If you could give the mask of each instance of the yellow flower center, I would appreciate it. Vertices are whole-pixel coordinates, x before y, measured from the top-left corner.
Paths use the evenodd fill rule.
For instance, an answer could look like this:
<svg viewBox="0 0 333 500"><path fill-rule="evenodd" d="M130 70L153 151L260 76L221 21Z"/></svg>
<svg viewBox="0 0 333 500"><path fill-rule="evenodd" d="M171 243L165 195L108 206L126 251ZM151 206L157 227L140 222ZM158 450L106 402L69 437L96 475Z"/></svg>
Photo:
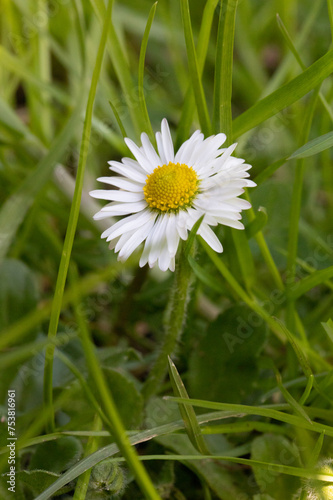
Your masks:
<svg viewBox="0 0 333 500"><path fill-rule="evenodd" d="M197 194L199 181L196 173L193 168L183 164L169 162L168 165L159 166L154 169L153 173L147 176L146 183L143 189L146 200L150 208L163 212L170 211L177 211L182 208L190 206L192 201Z"/></svg>

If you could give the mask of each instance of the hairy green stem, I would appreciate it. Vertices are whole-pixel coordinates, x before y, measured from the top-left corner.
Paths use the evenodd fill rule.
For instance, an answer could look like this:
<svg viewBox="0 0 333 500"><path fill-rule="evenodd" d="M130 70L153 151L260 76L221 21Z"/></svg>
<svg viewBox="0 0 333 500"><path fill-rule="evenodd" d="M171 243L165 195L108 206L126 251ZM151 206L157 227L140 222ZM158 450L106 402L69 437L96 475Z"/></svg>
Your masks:
<svg viewBox="0 0 333 500"><path fill-rule="evenodd" d="M183 330L185 322L187 307L190 295L190 289L192 281L192 271L185 254L184 244L180 250L176 266L174 282L171 291L169 301L166 312L165 323L165 334L163 342L154 365L143 389L143 394L145 398L149 398L157 391L167 372L168 366L168 356L171 356L174 352Z"/></svg>

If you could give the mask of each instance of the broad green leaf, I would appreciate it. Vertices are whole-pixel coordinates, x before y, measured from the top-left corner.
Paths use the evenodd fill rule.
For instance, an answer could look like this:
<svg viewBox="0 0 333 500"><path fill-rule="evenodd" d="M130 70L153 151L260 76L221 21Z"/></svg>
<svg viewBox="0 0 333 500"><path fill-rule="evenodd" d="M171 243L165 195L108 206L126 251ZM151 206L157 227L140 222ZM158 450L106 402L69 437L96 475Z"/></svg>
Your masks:
<svg viewBox="0 0 333 500"><path fill-rule="evenodd" d="M310 141L295 151L288 159L289 160L309 157L319 153L323 151L332 147L333 145L333 132L328 132L330 133L325 134Z"/></svg>
<svg viewBox="0 0 333 500"><path fill-rule="evenodd" d="M206 444L201 433L201 430L198 424L195 413L192 407L188 405L187 406L179 405L180 412L184 421L185 428L189 438L194 447L201 453L205 454L209 454ZM169 373L171 382L175 396L183 397L184 398L188 398L188 394L181 378L175 365L172 361L170 357L168 357L169 369Z"/></svg>
<svg viewBox="0 0 333 500"><path fill-rule="evenodd" d="M244 306L237 306L229 309L218 317L208 328L206 333L199 338L197 349L191 353L189 361L188 384L189 391L191 395L215 401L225 401L238 403L247 399L247 395L253 391L253 387L258 377L257 357L263 347L267 334L267 329L263 321L249 309Z"/></svg>
<svg viewBox="0 0 333 500"><path fill-rule="evenodd" d="M113 397L123 423L126 428L136 428L140 426L142 420L143 406L143 398L141 394L137 389L134 382L124 373L110 368L104 368L104 375Z"/></svg>
<svg viewBox="0 0 333 500"><path fill-rule="evenodd" d="M254 439L251 448L251 458L262 462L279 464L297 467L301 466L300 456L297 447L283 436L269 434L265 434ZM276 500L285 500L293 495L300 486L300 481L294 477L285 475L274 471L268 472L260 468L253 467L254 474L258 485L262 493L268 493Z"/></svg>
<svg viewBox="0 0 333 500"><path fill-rule="evenodd" d="M34 273L21 261L13 259L5 259L0 266L0 273L1 277L0 284L0 302L2 305L0 309L0 330L3 330L16 321L22 318L36 307L39 299L39 295L36 281Z"/></svg>
<svg viewBox="0 0 333 500"><path fill-rule="evenodd" d="M316 87L333 72L333 48L324 55L301 74L266 97L262 99L234 120L233 125L233 131L234 137L238 137L250 130L285 108L291 105Z"/></svg>
<svg viewBox="0 0 333 500"><path fill-rule="evenodd" d="M39 444L33 453L29 465L29 469L32 471L36 469L41 469L56 473L60 473L68 469L78 462L82 455L83 450L82 445L80 440L74 437L66 436L51 442Z"/></svg>
<svg viewBox="0 0 333 500"><path fill-rule="evenodd" d="M24 470L22 471L18 471L16 474L17 481L24 483L25 488L29 488L34 496L36 496L40 494L57 480L61 475L45 470ZM70 484L63 487L57 492L57 496L65 493L73 488L73 484Z"/></svg>

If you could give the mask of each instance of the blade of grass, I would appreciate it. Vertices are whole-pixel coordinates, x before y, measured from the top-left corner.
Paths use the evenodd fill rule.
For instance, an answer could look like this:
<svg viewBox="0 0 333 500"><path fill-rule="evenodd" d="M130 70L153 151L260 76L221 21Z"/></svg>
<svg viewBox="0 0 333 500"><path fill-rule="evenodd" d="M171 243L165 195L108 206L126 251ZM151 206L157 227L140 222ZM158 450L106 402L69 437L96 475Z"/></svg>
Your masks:
<svg viewBox="0 0 333 500"><path fill-rule="evenodd" d="M81 475L79 477L75 487L75 491L73 496L73 500L85 500L86 498L91 472L90 468ZM84 457L90 456L93 453L98 450L98 445L99 441L98 437L90 436L87 443L84 454ZM102 422L97 413L94 418L92 427L93 431L97 432L102 430Z"/></svg>
<svg viewBox="0 0 333 500"><path fill-rule="evenodd" d="M329 132L310 141L305 144L289 156L288 160L304 158L312 156L332 147L333 145L333 132Z"/></svg>
<svg viewBox="0 0 333 500"><path fill-rule="evenodd" d="M60 161L80 121L81 111L81 103L76 108L47 153L38 164L36 169L26 178L13 195L8 198L2 207L0 213L0 232L1 236L0 247L0 262L4 258L16 232L33 202L34 198L45 185L50 178L56 162Z"/></svg>
<svg viewBox="0 0 333 500"><path fill-rule="evenodd" d="M179 405L179 409L183 419L185 428L189 438L194 447L202 454L210 454L208 450L205 442L202 435L200 427L197 421L196 415L193 409L190 405L185 406L183 405ZM185 387L176 367L170 357L168 357L169 373L170 378L173 391L175 395L184 398L189 398Z"/></svg>
<svg viewBox="0 0 333 500"><path fill-rule="evenodd" d="M87 457L81 460L67 471L48 488L34 500L47 500L63 486L69 482L75 479L81 474L101 461L114 455L120 451L115 443L104 447ZM175 432L184 428L184 423L181 419L180 420L154 428L136 433L129 438L132 445L146 442L158 436L161 436ZM204 414L197 417L199 423L208 422L211 420L218 420L222 418L228 418L236 415L226 412L213 412L215 413Z"/></svg>
<svg viewBox="0 0 333 500"><path fill-rule="evenodd" d="M211 28L216 7L219 0L208 0L205 6L199 33L197 45L197 53L198 67L200 78L201 78L206 58L209 40L211 33ZM192 86L190 84L185 97L179 124L177 131L176 146L179 147L188 137L192 123L193 113L194 115L195 104Z"/></svg>
<svg viewBox="0 0 333 500"><path fill-rule="evenodd" d="M253 415L271 418L275 420L306 429L319 433L326 432L326 435L333 436L333 427L315 422L310 423L303 418L295 415L291 415L277 410L263 407L249 406L237 404L220 403L189 398L190 399L178 398L180 397L165 396L164 399L177 403L181 403L209 409L234 411L248 415Z"/></svg>
<svg viewBox="0 0 333 500"><path fill-rule="evenodd" d="M321 324L326 332L331 342L333 343L333 322L330 318L326 323L322 322Z"/></svg>
<svg viewBox="0 0 333 500"><path fill-rule="evenodd" d="M275 372L278 387L279 387L281 393L286 401L290 406L293 410L296 415L298 415L306 420L312 425L312 422L310 418L302 407L293 397L289 392L283 385L282 383L282 379L280 374L276 369L276 374ZM313 380L313 375L312 377L312 382Z"/></svg>
<svg viewBox="0 0 333 500"><path fill-rule="evenodd" d="M277 13L277 21L279 28L282 33L287 44L290 50L294 56L300 67L303 71L306 69L306 65L303 62L289 34L287 29L279 15ZM332 122L333 120L333 114L329 104L323 94L319 91L318 95L320 100L328 114Z"/></svg>
<svg viewBox="0 0 333 500"><path fill-rule="evenodd" d="M110 431L112 435L134 476L136 481L145 497L149 500L161 500L161 499L143 465L139 459L135 449L131 444L125 430L117 409L111 392L108 386L94 348L87 325L79 300L77 300L74 306L75 315L78 327L88 369L91 376L102 407L107 417L106 422L110 422ZM71 278L75 277L74 281L77 281L77 270L73 268Z"/></svg>
<svg viewBox="0 0 333 500"><path fill-rule="evenodd" d="M34 328L42 322L50 317L52 306L52 301L50 300L40 305L37 310L35 310L28 314L23 318L7 328L6 331L2 331L0 337L0 349L3 349L18 342ZM101 272L88 274L75 285L68 287L63 296L62 306L64 307L72 303L78 292L78 290L83 298L97 288L101 282L115 279L120 270L120 265L123 270L124 268L124 263L115 262L115 263L102 270Z"/></svg>
<svg viewBox="0 0 333 500"><path fill-rule="evenodd" d="M129 67L128 62L124 53L123 48L119 41L116 31L112 22L111 22L109 27L108 36L107 49L110 55L113 66L122 89L124 98L133 124L138 133L143 130L144 124L140 113L137 113L136 109L130 97L133 95L133 82ZM103 25L106 14L106 9L103 0L90 0L100 22ZM110 0L113 6L114 0Z"/></svg>
<svg viewBox="0 0 333 500"><path fill-rule="evenodd" d="M74 238L80 210L80 206L85 166L88 154L89 142L91 131L93 108L97 86L109 29L111 22L112 1L110 0L108 6L97 54L90 87L86 109L86 114L84 122L79 161L73 199L60 264L53 301L49 326L48 337L51 338L56 337L63 296ZM47 427L49 431L54 431L54 416L52 412L53 400L53 365L54 347L50 346L46 350L44 377L44 405L47 411L51 416Z"/></svg>
<svg viewBox="0 0 333 500"><path fill-rule="evenodd" d="M276 170L277 170L286 163L287 159L288 158L283 158L281 159L276 161L267 167L263 170L253 179L255 183L259 186L261 184L274 174Z"/></svg>
<svg viewBox="0 0 333 500"><path fill-rule="evenodd" d="M215 133L223 131L227 136L230 145L232 141L232 111L231 107L232 89L233 54L235 22L236 12L238 0L224 0L221 4L216 51L214 86L213 128Z"/></svg>
<svg viewBox="0 0 333 500"><path fill-rule="evenodd" d="M203 132L205 136L209 136L211 132L211 125L206 102L200 74L198 64L196 52L193 37L190 15L188 0L181 0L181 8L184 30L190 76L200 123Z"/></svg>
<svg viewBox="0 0 333 500"><path fill-rule="evenodd" d="M285 84L271 94L257 102L257 103L234 120L233 125L233 129L234 137L238 137L245 133L276 114L283 109L291 105L316 87L333 72L333 50L331 49L302 73L289 82Z"/></svg>
<svg viewBox="0 0 333 500"><path fill-rule="evenodd" d="M295 282L296 274L296 262L298 247L299 227L299 222L301 210L303 187L303 180L305 168L305 164L303 159L297 161L292 196L290 214L288 240L288 250L286 271L288 279L286 284L287 302L287 312L286 319L287 327L294 332L295 328L295 300L289 298L288 292ZM300 142L304 143L307 139L309 135L317 101L319 91L319 87L317 87L312 96L305 115L300 137Z"/></svg>
<svg viewBox="0 0 333 500"><path fill-rule="evenodd" d="M7 369L12 366L17 365L17 366L22 363L34 356L45 348L50 342L57 346L64 345L72 339L76 337L76 334L61 334L56 338L52 339L38 340L18 347L12 350L0 354L0 365L2 370Z"/></svg>
<svg viewBox="0 0 333 500"><path fill-rule="evenodd" d="M259 232L266 226L268 218L266 209L263 207L259 207L254 219L246 226L245 231L246 237L249 239L253 238Z"/></svg>
<svg viewBox="0 0 333 500"><path fill-rule="evenodd" d="M216 292L222 295L222 296L225 295L225 291L222 286L216 280L216 278L207 273L195 260L193 257L189 256L188 259L190 265L193 271L199 280L207 286Z"/></svg>
<svg viewBox="0 0 333 500"><path fill-rule="evenodd" d="M300 405L303 406L308 398L312 389L314 381L314 377L312 373L308 378L307 383L307 384L303 394L300 399L299 402Z"/></svg>
<svg viewBox="0 0 333 500"><path fill-rule="evenodd" d="M308 276L297 282L292 286L288 292L288 296L291 300L295 300L302 296L313 288L324 283L327 280L333 277L333 265L325 269L313 272L310 276Z"/></svg>
<svg viewBox="0 0 333 500"><path fill-rule="evenodd" d="M147 108L144 92L144 72L145 58L149 35L155 14L156 8L158 2L155 2L151 8L142 41L140 51L139 61L138 82L138 86L139 102L143 119L144 125L144 130L150 136L150 140L154 142L154 135Z"/></svg>

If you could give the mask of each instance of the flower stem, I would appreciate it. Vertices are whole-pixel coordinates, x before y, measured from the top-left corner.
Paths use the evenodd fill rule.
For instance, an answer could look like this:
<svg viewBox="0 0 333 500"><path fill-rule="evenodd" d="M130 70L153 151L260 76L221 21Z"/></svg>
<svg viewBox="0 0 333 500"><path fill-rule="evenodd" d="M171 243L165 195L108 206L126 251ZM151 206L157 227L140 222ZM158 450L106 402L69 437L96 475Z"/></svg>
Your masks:
<svg viewBox="0 0 333 500"><path fill-rule="evenodd" d="M143 396L147 399L155 393L163 380L167 372L168 362L168 356L171 356L174 352L183 330L186 316L187 306L189 300L193 274L187 258L185 254L185 245L182 245L176 263L175 276L173 286L171 290L169 301L166 311L165 324L165 334L162 346L161 346L156 360L143 389Z"/></svg>

